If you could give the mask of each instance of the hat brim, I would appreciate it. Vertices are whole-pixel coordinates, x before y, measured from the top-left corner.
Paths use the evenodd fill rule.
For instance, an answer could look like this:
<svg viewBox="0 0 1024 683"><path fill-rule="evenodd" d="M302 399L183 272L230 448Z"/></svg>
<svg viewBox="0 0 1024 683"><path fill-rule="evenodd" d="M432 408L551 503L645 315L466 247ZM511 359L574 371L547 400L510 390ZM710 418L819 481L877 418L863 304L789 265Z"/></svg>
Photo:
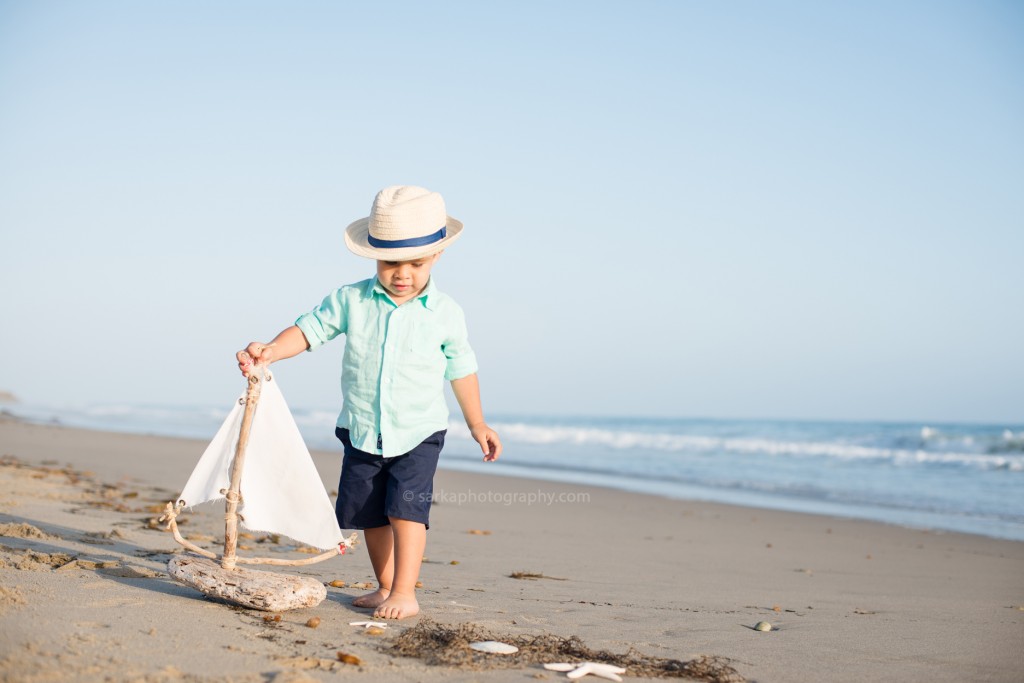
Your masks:
<svg viewBox="0 0 1024 683"><path fill-rule="evenodd" d="M345 241L349 250L359 256L376 260L399 261L413 260L435 254L445 249L460 237L463 229L463 224L450 216L446 216L446 237L437 242L421 246L398 248L383 248L371 246L368 241L369 217L360 219L348 225L345 231Z"/></svg>

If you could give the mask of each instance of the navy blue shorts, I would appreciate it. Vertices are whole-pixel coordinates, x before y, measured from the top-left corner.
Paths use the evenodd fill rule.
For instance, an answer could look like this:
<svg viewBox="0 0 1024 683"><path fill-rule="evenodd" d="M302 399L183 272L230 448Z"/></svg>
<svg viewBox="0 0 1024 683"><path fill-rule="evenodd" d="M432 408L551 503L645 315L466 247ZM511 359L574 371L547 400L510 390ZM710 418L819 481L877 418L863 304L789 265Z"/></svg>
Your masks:
<svg viewBox="0 0 1024 683"><path fill-rule="evenodd" d="M406 454L388 458L358 450L352 446L347 429L336 428L336 435L345 448L338 492L336 515L340 528L362 530L390 525L389 517L423 523L429 529L429 517L433 488L433 479L447 430L436 432Z"/></svg>

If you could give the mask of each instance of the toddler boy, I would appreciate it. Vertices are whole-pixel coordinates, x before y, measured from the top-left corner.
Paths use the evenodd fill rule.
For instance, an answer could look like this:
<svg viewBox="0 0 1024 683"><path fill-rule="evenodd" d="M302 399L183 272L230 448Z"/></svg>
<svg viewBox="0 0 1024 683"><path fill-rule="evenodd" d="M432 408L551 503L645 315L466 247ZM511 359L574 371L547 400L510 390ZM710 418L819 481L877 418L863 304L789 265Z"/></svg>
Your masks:
<svg viewBox="0 0 1024 683"><path fill-rule="evenodd" d="M375 618L401 619L419 613L415 590L425 547L434 474L447 429L448 413L442 382L448 379L474 440L480 445L486 462L496 460L503 450L498 436L483 420L475 356L468 342L463 312L455 302L436 288L430 274L442 251L461 236L463 223L447 215L441 195L415 186L390 186L377 194L369 217L351 223L345 231L346 246L356 254L377 260L377 276L335 290L314 310L301 316L270 343L253 342L235 355L242 373L247 376L254 363L269 363L315 349L341 334L346 335L341 381L344 402L335 433L345 447L336 512L341 529L362 529L379 588L352 601L355 606L373 608Z"/></svg>

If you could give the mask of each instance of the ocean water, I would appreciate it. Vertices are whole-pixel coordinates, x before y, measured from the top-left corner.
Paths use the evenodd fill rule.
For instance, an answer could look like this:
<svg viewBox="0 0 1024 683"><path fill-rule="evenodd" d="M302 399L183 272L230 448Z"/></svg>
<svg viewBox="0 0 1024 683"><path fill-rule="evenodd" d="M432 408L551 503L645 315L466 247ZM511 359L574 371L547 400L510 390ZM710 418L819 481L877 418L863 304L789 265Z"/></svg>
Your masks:
<svg viewBox="0 0 1024 683"><path fill-rule="evenodd" d="M501 436L506 450L500 462L484 464L462 421L452 420L440 465L444 468L603 486L670 497L868 519L917 528L965 532L1024 541L1024 425L611 418L567 418L493 415L491 423ZM25 419L97 429L210 439L226 415L229 408L138 406L53 407L16 405L7 410ZM292 410L309 448L341 450L333 438L334 410Z"/></svg>

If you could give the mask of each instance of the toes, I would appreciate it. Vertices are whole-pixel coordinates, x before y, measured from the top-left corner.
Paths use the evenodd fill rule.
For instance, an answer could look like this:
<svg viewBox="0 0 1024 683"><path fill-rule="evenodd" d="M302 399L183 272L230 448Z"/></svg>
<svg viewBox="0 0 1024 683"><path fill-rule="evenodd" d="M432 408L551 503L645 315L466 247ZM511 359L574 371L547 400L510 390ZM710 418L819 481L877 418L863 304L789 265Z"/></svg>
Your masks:
<svg viewBox="0 0 1024 683"><path fill-rule="evenodd" d="M407 617L416 614L418 610L401 606L383 605L376 610L373 616L377 618L392 620L400 620Z"/></svg>
<svg viewBox="0 0 1024 683"><path fill-rule="evenodd" d="M395 615L401 611L399 609L389 605L381 605L375 612L373 616L376 618L389 619L395 619L400 618Z"/></svg>

